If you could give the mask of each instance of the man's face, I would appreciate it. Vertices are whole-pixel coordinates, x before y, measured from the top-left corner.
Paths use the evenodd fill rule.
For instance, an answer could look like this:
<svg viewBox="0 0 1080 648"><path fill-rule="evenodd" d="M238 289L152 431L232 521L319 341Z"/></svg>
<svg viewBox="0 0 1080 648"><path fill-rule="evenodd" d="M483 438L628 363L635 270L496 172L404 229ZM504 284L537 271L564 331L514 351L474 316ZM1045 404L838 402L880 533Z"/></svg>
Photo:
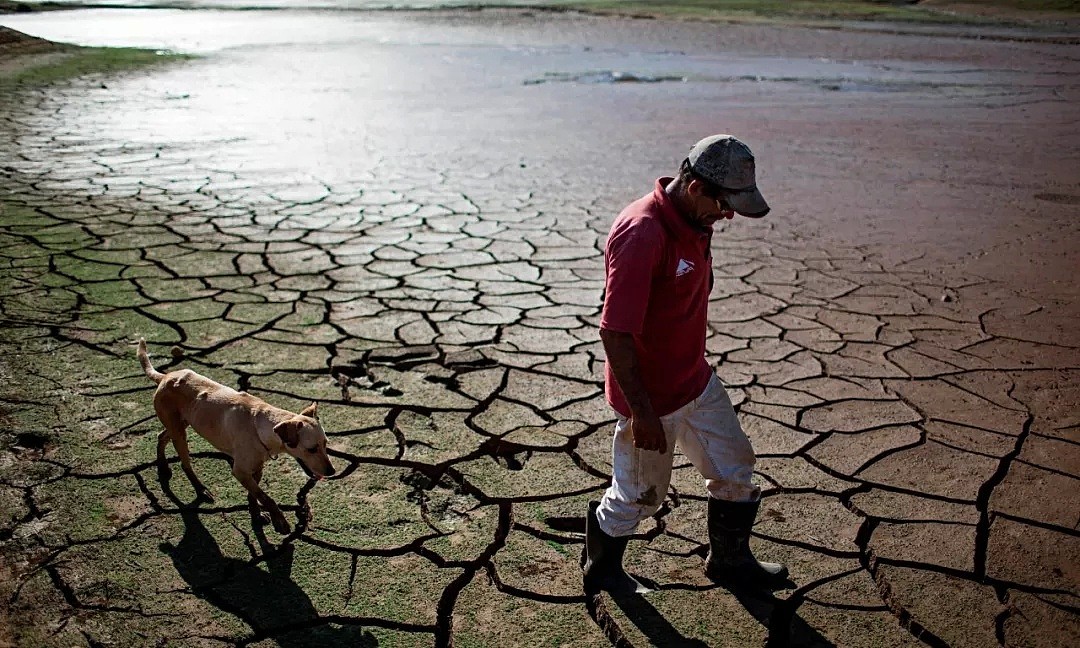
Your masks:
<svg viewBox="0 0 1080 648"><path fill-rule="evenodd" d="M691 182L689 189L691 198L692 212L690 216L692 222L702 228L710 227L716 222L722 219L734 219L735 213L725 201L722 194L717 196L710 196L705 185L696 179Z"/></svg>

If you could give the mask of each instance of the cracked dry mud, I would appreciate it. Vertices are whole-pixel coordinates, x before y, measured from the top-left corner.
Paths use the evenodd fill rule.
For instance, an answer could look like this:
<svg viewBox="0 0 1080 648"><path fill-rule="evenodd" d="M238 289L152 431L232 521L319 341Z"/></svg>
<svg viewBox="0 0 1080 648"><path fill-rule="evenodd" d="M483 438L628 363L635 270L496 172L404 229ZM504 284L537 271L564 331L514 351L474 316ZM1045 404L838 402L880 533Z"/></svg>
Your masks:
<svg viewBox="0 0 1080 648"><path fill-rule="evenodd" d="M777 138L762 141L760 157L782 206L769 225L734 222L714 237L715 280L707 348L755 445L764 501L752 543L757 553L789 563L797 588L764 595L711 586L699 572L706 548L704 489L692 467L678 456L668 498L629 549L628 568L660 586L647 600L624 602L582 596L579 563L585 506L608 482L612 415L603 402L599 339L603 236L616 210L672 165L696 129L713 123L694 105L671 106L661 90L634 97L642 106L684 111L678 126L596 168L604 125L567 124L565 146L519 140L511 152L453 142L438 150L354 162L335 176L246 169L259 138L158 142L102 137L97 129L123 101L166 112L176 95L153 90L155 79L222 65L212 58L118 80L82 80L2 101L0 257L10 288L4 296L3 426L15 439L0 456L4 593L15 620L35 619L42 645L619 645L1066 646L1080 641L1080 543L1077 486L1080 449L1080 342L1067 286L996 277L939 261L932 217L886 244L853 245L787 191L843 212L854 199L852 160L868 165L865 182L911 173L902 132L926 102L949 107L961 132L963 116L991 105L1009 122L1016 92L1051 109L1039 116L1055 124L1061 86L967 90L928 100L920 88L890 100L899 117L878 123L882 139L841 150L838 133L881 108L800 83L750 91ZM315 485L289 459L267 465L267 488L297 527L286 539L252 524L223 456L193 438L195 469L217 495L217 503L196 505L183 477L161 484L152 463L156 421L131 342L145 335L158 368L187 367L295 410L317 399L340 475ZM611 89L542 84L553 89L537 112L574 98L587 117L602 114ZM595 34L593 18L517 16L524 28ZM793 96L802 97L804 118L819 121L790 152L782 139ZM1044 205L1065 243L1076 244L1075 206L1059 200ZM1027 46L949 43L948 57L985 57L991 49ZM971 252L1025 254L973 232ZM364 150L388 151L402 132L367 133ZM1077 188L1042 170L1046 194L1069 195ZM786 33L776 28L731 28L748 41ZM806 179L816 176L848 196L816 194ZM896 146L889 161L872 154L886 139ZM898 198L882 186L867 209ZM954 177L944 175L930 187L947 196ZM992 175L977 164L958 173L969 179ZM646 137L636 116L627 117L626 133ZM1021 222L1029 238L1043 235L1035 218ZM703 28L679 25L685 47ZM533 92L526 73L508 93ZM617 32L633 22L608 21L599 27Z"/></svg>

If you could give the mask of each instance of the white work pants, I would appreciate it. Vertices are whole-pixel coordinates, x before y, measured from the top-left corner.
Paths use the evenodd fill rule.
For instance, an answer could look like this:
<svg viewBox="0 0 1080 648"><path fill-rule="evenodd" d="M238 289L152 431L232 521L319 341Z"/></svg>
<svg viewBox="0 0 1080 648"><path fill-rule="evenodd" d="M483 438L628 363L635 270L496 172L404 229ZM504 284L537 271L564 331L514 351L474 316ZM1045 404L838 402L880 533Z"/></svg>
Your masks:
<svg viewBox="0 0 1080 648"><path fill-rule="evenodd" d="M597 512L599 525L609 536L620 537L633 533L640 521L654 514L666 496L672 472L674 449L676 444L703 477L710 497L728 501L745 502L759 500L760 490L751 480L756 459L750 442L740 426L730 400L720 379L714 375L699 397L679 409L660 418L668 441L666 453L642 450L634 447L628 419L620 417L616 424L613 446L612 484L604 494Z"/></svg>

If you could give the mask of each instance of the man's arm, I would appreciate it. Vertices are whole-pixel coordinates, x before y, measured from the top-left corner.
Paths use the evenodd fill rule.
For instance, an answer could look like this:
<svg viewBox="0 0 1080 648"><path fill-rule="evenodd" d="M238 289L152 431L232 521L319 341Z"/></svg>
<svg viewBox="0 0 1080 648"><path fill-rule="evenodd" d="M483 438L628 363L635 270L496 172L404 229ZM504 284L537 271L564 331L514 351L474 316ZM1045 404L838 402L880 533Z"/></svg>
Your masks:
<svg viewBox="0 0 1080 648"><path fill-rule="evenodd" d="M666 438L662 425L652 406L651 401L641 379L640 366L633 334L601 329L600 334L607 360L621 391L631 410L630 425L635 447L645 450L653 450L664 454L667 449Z"/></svg>

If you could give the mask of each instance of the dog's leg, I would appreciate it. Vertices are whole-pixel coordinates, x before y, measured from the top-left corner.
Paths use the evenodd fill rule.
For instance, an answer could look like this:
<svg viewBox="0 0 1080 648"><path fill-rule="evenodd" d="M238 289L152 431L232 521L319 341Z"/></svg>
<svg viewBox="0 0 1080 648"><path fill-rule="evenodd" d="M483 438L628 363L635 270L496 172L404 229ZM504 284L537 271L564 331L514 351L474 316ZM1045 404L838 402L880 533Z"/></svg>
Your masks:
<svg viewBox="0 0 1080 648"><path fill-rule="evenodd" d="M182 416L174 409L170 407L158 391L155 395L154 406L157 417L162 424L164 428L157 438L157 464L160 480L167 481L172 477L172 471L165 454L166 447L178 430L182 433L186 429L187 425Z"/></svg>
<svg viewBox="0 0 1080 648"><path fill-rule="evenodd" d="M162 481L168 481L171 477L172 471L165 454L165 447L170 442L171 438L168 428L164 428L158 436L157 441L157 467L159 475Z"/></svg>
<svg viewBox="0 0 1080 648"><path fill-rule="evenodd" d="M196 493L198 499L207 502L213 502L215 498L212 493L199 479L196 475L191 464L189 448L187 442L186 426L178 431L174 431L171 436L173 444L176 449L181 462L182 469L188 478Z"/></svg>
<svg viewBox="0 0 1080 648"><path fill-rule="evenodd" d="M248 494L248 503L252 518L253 524L267 524L271 522L271 518L267 512L261 509L257 496L249 491ZM260 468L252 473L252 478L257 486L261 481L262 473L262 469Z"/></svg>
<svg viewBox="0 0 1080 648"><path fill-rule="evenodd" d="M236 478L247 490L249 494L249 498L252 497L268 511L273 526L278 533L287 534L291 531L291 527L275 501L260 488L252 473L233 465L233 473Z"/></svg>

